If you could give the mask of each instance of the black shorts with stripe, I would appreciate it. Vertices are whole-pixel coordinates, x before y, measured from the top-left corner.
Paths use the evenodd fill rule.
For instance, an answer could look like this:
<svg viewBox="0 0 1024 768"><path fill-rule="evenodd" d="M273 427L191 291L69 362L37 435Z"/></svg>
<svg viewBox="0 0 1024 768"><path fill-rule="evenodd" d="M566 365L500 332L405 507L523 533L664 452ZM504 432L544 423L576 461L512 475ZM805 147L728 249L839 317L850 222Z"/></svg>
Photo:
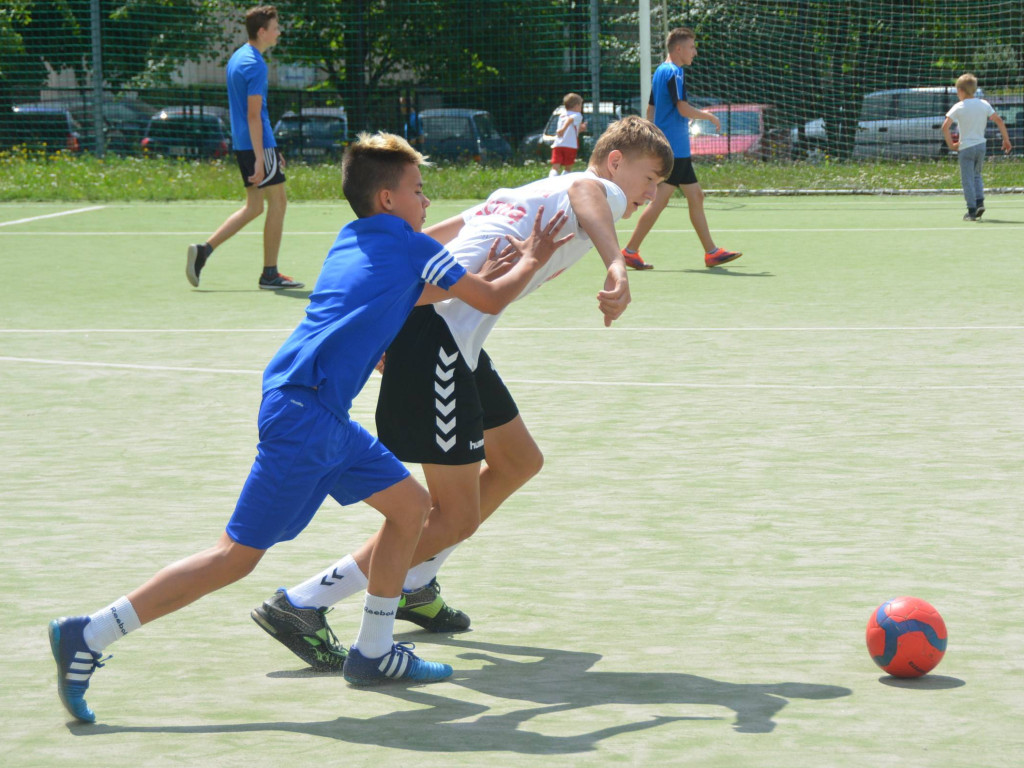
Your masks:
<svg viewBox="0 0 1024 768"><path fill-rule="evenodd" d="M275 147L263 149L265 175L264 179L258 186L262 188L282 183L286 180L281 164L281 155ZM245 187L250 187L254 185L247 179L255 173L255 150L236 150L235 155L238 163L241 176Z"/></svg>
<svg viewBox="0 0 1024 768"><path fill-rule="evenodd" d="M690 157L685 158L675 157L672 171L664 183L675 186L699 183Z"/></svg>
<svg viewBox="0 0 1024 768"><path fill-rule="evenodd" d="M481 351L476 370L471 370L459 350L445 321L429 305L414 309L387 351L376 411L376 426L379 439L398 459L408 463L455 465L470 464L484 460L484 431L508 423L518 415L518 408L485 351Z"/></svg>

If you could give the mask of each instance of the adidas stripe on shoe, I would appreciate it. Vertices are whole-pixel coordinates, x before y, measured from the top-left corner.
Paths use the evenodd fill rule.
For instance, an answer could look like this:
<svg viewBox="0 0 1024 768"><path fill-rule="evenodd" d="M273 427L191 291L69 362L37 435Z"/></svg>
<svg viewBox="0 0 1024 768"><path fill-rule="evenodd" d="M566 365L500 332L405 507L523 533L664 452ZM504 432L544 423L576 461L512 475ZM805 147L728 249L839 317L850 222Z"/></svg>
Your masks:
<svg viewBox="0 0 1024 768"><path fill-rule="evenodd" d="M48 632L52 653L57 666L59 698L69 713L80 721L90 723L95 722L96 718L94 711L89 707L84 698L85 693L89 686L91 677L96 668L104 666L101 654L92 651L86 644L83 637L83 630L90 621L88 615L68 618L62 617L49 622Z"/></svg>
<svg viewBox="0 0 1024 768"><path fill-rule="evenodd" d="M446 679L452 675L453 669L450 665L422 660L413 653L414 646L411 642L394 643L390 652L378 658L367 658L356 648L351 648L344 665L344 676L347 682L356 686L372 686L391 681L433 682Z"/></svg>

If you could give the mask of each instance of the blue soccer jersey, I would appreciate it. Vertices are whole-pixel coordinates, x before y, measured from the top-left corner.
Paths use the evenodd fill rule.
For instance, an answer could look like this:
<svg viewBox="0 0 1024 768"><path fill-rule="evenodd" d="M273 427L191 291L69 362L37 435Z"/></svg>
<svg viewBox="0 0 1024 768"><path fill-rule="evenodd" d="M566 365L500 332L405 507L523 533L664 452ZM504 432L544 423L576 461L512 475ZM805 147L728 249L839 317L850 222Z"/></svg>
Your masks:
<svg viewBox="0 0 1024 768"><path fill-rule="evenodd" d="M276 147L268 112L267 103L268 83L267 66L260 52L248 42L236 50L229 60L226 70L233 150L252 150L253 146L248 125L248 96L257 95L262 97L261 117L263 128L263 148Z"/></svg>
<svg viewBox="0 0 1024 768"><path fill-rule="evenodd" d="M386 213L355 220L342 229L327 256L303 320L273 358L264 372L263 391L289 385L318 388L319 401L339 418L346 419L353 399L360 391L390 342L394 339L420 295L426 282L448 289L467 272L439 242L413 230L404 220Z"/></svg>
<svg viewBox="0 0 1024 768"><path fill-rule="evenodd" d="M690 157L689 119L679 114L677 107L678 102L687 100L683 68L667 60L656 69L652 79L651 98L654 105L654 122L665 134L672 148L674 157L683 158Z"/></svg>

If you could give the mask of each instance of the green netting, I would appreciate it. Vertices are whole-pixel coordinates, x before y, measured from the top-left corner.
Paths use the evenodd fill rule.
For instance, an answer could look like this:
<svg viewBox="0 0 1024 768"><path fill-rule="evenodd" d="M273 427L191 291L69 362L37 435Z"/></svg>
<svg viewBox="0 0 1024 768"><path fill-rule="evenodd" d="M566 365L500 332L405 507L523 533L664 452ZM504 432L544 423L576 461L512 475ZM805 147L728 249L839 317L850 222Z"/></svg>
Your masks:
<svg viewBox="0 0 1024 768"><path fill-rule="evenodd" d="M697 30L699 53L687 76L692 100L721 114L731 127L713 141L706 124L696 126L713 156L782 162L942 155L944 145L937 127L955 94L950 88L961 72L975 71L987 97L1008 122L1018 151L1024 150L1024 0L728 0L650 1L650 17L641 21L637 3L554 0L501 1L293 0L277 3L284 35L268 55L271 71L270 114L303 159L335 158L337 146L358 130L402 130L401 96L421 111L458 107L487 112L476 125L507 141L509 148L492 151L492 158L519 160L544 154L534 141L568 90L599 101L608 114L643 110L640 75L662 60L664 33L685 24ZM0 10L0 151L19 145L49 151L139 153L153 113L176 106L190 125L175 148L188 154L223 153L225 147L194 148L185 135L207 135L225 115L224 62L245 39L242 16L251 3L207 0L7 0ZM641 68L641 23L650 28L652 59Z"/></svg>

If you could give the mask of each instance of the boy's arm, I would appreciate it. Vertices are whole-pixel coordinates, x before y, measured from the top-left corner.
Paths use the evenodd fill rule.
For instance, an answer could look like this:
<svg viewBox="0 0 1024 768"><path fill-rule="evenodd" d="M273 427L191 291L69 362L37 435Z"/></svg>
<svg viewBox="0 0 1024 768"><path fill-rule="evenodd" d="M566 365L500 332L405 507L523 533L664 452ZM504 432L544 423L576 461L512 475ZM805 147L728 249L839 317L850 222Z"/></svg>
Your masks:
<svg viewBox="0 0 1024 768"><path fill-rule="evenodd" d="M538 211L531 236L524 241L511 237L506 238L520 253L518 261L503 275L491 281L473 273L467 273L454 284L441 298L458 298L478 310L490 314L498 314L521 293L537 270L546 264L555 250L570 240L574 235L556 239L566 220L565 213L559 212L542 228L540 224L543 211L543 206Z"/></svg>
<svg viewBox="0 0 1024 768"><path fill-rule="evenodd" d="M1006 127L1005 122L997 113L993 112L989 117L998 127L1002 136L1002 148L1005 154L1009 154L1012 149L1012 144L1009 137L1008 131Z"/></svg>
<svg viewBox="0 0 1024 768"><path fill-rule="evenodd" d="M721 129L720 120L714 113L699 109L691 105L688 101L681 100L676 103L677 110L679 114L690 119L705 120L712 122L715 126L717 131Z"/></svg>
<svg viewBox="0 0 1024 768"><path fill-rule="evenodd" d="M556 131L556 135L561 138L565 133L572 122L571 116L565 114L562 118Z"/></svg>
<svg viewBox="0 0 1024 768"><path fill-rule="evenodd" d="M262 96L257 94L247 96L247 121L253 150L255 154L254 173L247 180L257 186L264 180L265 172L265 166L263 160L262 109Z"/></svg>
<svg viewBox="0 0 1024 768"><path fill-rule="evenodd" d="M621 252L604 186L598 181L591 179L580 179L571 186L568 193L569 199L580 226L590 238L607 268L607 275L603 290L598 293L599 308L605 316L603 321L607 327L623 313L631 300L625 265Z"/></svg>
<svg viewBox="0 0 1024 768"><path fill-rule="evenodd" d="M942 125L942 131L946 145L951 151L958 151L958 143L953 141L951 134L952 119L947 116Z"/></svg>
<svg viewBox="0 0 1024 768"><path fill-rule="evenodd" d="M442 244L446 244L450 242L458 235L465 223L465 219L462 213L448 219L423 229L423 233L428 235Z"/></svg>

